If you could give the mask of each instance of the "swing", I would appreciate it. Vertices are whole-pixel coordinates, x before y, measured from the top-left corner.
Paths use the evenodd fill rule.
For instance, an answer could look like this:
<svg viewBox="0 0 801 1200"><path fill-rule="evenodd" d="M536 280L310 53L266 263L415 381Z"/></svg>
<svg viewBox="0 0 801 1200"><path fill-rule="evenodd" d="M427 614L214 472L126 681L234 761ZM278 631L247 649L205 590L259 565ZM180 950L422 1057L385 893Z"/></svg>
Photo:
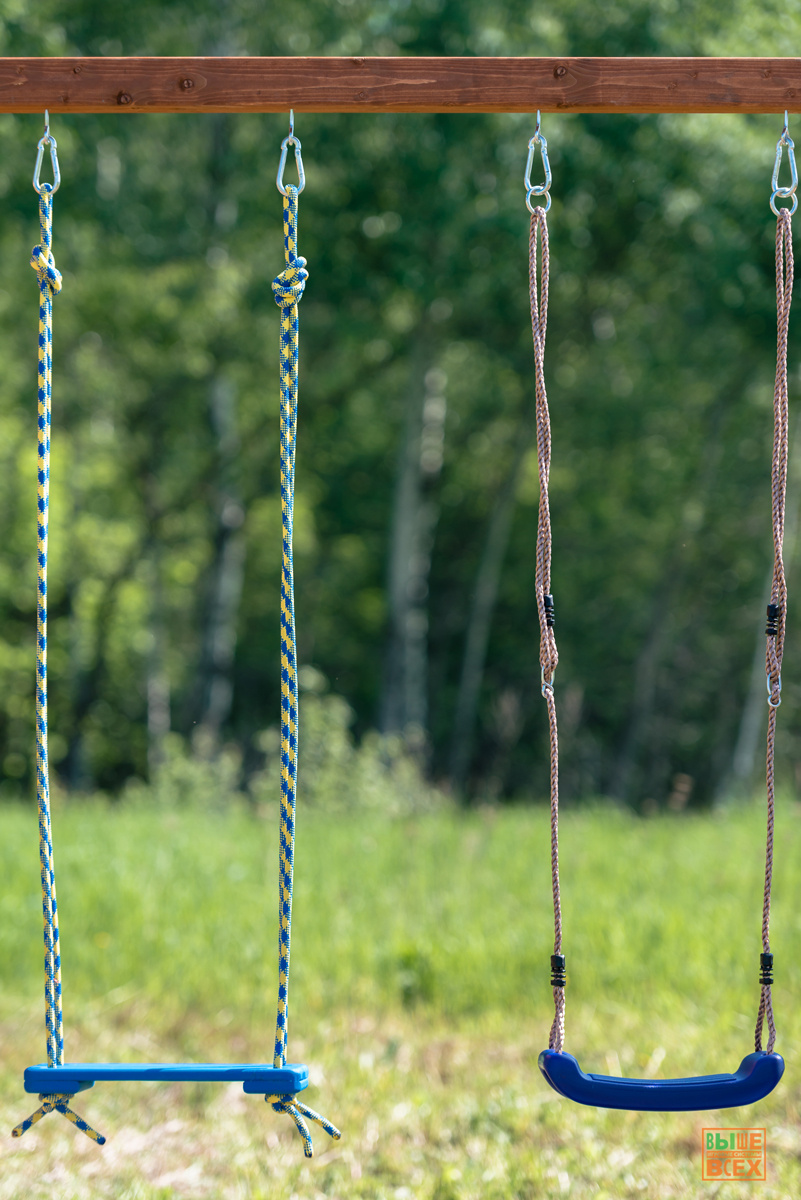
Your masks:
<svg viewBox="0 0 801 1200"><path fill-rule="evenodd" d="M298 392L298 307L308 276L305 259L296 256L298 199L305 182L299 139L295 137L291 115L289 135L282 141L277 186L283 197L283 221L286 267L271 285L280 311L280 419L282 532L283 544L281 598L282 789L280 811L279 954L279 988L273 1065L249 1064L197 1064L65 1063L59 938L49 794L47 735L47 576L52 357L52 301L63 285L52 254L52 199L61 182L56 144L45 112L45 134L38 143L33 185L39 196L41 243L33 249L31 264L38 274L40 291L38 389L38 569L36 715L37 745L37 789L44 924L47 1063L28 1067L24 1073L24 1091L39 1094L41 1107L12 1131L18 1138L45 1116L56 1110L99 1145L106 1141L68 1106L74 1095L104 1081L207 1082L242 1082L245 1094L261 1094L275 1111L291 1116L303 1140L306 1158L314 1154L306 1119L318 1123L333 1139L341 1138L340 1130L297 1098L309 1083L308 1067L286 1062L297 764L298 699L292 551L295 458ZM288 148L293 145L299 180L298 186L282 184ZM45 147L50 151L54 183L39 183Z"/></svg>
<svg viewBox="0 0 801 1200"><path fill-rule="evenodd" d="M767 774L767 841L760 966L761 993L755 1035L755 1050L743 1059L736 1073L673 1079L629 1079L584 1073L575 1057L564 1052L566 966L562 946L562 930L558 854L558 745L554 682L558 656L554 632L555 614L551 585L551 528L548 490L551 456L550 420L544 380L544 354L548 296L549 256L546 214L550 205L551 172L538 112L535 133L530 142L525 178L527 207L531 213L529 252L529 278L535 364L537 435L540 496L537 544L536 589L541 637L540 654L542 693L547 705L550 742L551 849L555 939L550 968L555 1010L548 1048L539 1055L539 1068L552 1089L574 1102L597 1107L642 1111L688 1111L738 1107L763 1099L776 1087L784 1072L784 1060L774 1051L775 1031L772 1006L773 960L769 939L774 823L774 744L777 707L781 702L781 666L785 632L786 590L782 554L788 447L787 336L793 279L791 216L797 208L797 176L793 142L787 131L788 113L776 151L770 206L777 217L776 258L778 349L774 404L774 444L772 468L774 567L767 621L766 671L769 712ZM533 187L529 177L536 147L540 148L546 183ZM778 181L783 148L787 148L791 171L791 186L779 187ZM545 206L532 207L531 196L546 196ZM541 270L538 295L537 244L541 247ZM778 198L793 200L790 208L776 208ZM767 1049L762 1050L762 1031L766 1021L768 1029Z"/></svg>

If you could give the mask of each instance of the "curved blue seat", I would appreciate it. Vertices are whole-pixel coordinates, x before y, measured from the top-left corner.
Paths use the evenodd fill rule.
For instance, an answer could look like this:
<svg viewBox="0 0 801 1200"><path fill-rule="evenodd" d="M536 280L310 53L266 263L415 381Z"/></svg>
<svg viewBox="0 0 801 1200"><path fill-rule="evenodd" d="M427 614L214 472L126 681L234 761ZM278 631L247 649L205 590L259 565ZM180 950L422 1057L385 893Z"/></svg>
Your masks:
<svg viewBox="0 0 801 1200"><path fill-rule="evenodd" d="M784 1072L784 1060L777 1053L755 1052L745 1056L736 1073L676 1079L632 1079L586 1074L572 1055L548 1049L539 1055L539 1067L546 1080L555 1091L576 1102L601 1108L613 1108L637 1111L690 1111L737 1107L753 1103L767 1095L776 1087Z"/></svg>
<svg viewBox="0 0 801 1200"><path fill-rule="evenodd" d="M244 1092L252 1094L282 1094L300 1092L308 1086L309 1075L307 1066L300 1064L288 1064L283 1068L254 1064L198 1064L71 1063L51 1068L44 1063L26 1068L24 1074L25 1092L43 1094L73 1094L91 1088L95 1082L108 1081L195 1082L199 1081L218 1082L242 1081Z"/></svg>

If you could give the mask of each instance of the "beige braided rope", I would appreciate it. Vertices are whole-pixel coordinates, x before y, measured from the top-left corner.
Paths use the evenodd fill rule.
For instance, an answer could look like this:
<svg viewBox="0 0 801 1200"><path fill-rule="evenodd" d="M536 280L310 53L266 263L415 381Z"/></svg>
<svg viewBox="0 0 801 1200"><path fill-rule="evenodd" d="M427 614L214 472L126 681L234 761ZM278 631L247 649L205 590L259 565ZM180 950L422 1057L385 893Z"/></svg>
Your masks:
<svg viewBox="0 0 801 1200"><path fill-rule="evenodd" d="M774 397L774 440L772 462L772 518L774 549L774 564L770 600L778 609L776 633L766 637L766 670L769 710L766 765L767 811L766 862L762 922L762 944L764 953L770 953L770 936L769 931L773 861L775 784L774 777L775 738L777 710L781 700L781 671L784 643L787 593L782 552L784 531L789 441L789 412L787 370L787 344L794 269L790 210L781 209L778 216L776 236L777 358ZM768 1027L767 1052L773 1052L776 1036L770 986L763 983L755 1032L755 1049L761 1052L764 1023Z"/></svg>
<svg viewBox="0 0 801 1200"><path fill-rule="evenodd" d="M529 285L535 364L536 422L540 498L539 507L535 585L541 635L540 652L542 690L548 709L550 748L551 855L554 916L554 954L562 953L562 930L558 851L558 733L553 681L558 661L558 654L553 628L548 625L544 598L550 591L552 540L548 489L551 457L551 436L549 412L544 377L544 356L547 321L549 275L549 248L546 210L539 206L532 211L529 244ZM561 1052L564 1042L565 1008L565 987L553 987L555 1014L549 1038L549 1047ZM538 278L538 245L541 253Z"/></svg>
<svg viewBox="0 0 801 1200"><path fill-rule="evenodd" d="M547 319L549 268L549 243L545 209L537 207L531 217L529 245L529 283L535 364L537 440L540 495L536 563L536 592L541 635L540 656L543 695L548 709L550 746L551 856L554 915L554 954L562 953L562 930L558 848L558 732L553 680L558 658L554 629L547 624L544 596L550 593L552 542L548 488L551 458L550 420L544 377L544 355ZM789 410L787 376L787 343L793 280L792 224L789 209L779 211L776 236L777 360L774 397L774 442L772 464L772 515L775 558L770 602L778 607L777 634L767 637L766 658L769 712L767 743L767 819L766 860L762 926L763 953L770 954L769 928L773 859L775 798L774 768L776 713L781 700L781 668L784 644L787 593L782 553L789 446ZM761 1052L764 1023L768 1028L767 1053L773 1052L776 1036L770 985L762 985L755 1035L755 1049ZM553 987L555 1014L549 1037L549 1048L562 1052L565 1033L565 988ZM538 242L542 251L538 286Z"/></svg>

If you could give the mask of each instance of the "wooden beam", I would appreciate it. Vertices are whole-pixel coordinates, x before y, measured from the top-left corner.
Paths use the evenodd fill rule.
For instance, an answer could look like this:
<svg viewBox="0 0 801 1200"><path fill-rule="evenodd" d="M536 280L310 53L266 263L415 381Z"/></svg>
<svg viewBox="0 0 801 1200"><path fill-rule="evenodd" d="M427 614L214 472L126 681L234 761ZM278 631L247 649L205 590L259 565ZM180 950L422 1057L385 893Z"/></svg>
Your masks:
<svg viewBox="0 0 801 1200"><path fill-rule="evenodd" d="M801 111L801 58L564 58L370 57L0 58L0 112L39 113L47 106L52 113L152 112L286 112L291 106L298 112L502 112L647 113L651 112L772 113Z"/></svg>

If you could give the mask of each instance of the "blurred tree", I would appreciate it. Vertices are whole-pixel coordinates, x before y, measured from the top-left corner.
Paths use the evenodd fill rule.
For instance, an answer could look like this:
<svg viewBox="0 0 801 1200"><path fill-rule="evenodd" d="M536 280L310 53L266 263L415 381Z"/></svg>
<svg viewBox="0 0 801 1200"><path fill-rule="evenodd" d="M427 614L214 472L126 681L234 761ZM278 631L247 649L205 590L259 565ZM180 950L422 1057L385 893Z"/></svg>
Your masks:
<svg viewBox="0 0 801 1200"><path fill-rule="evenodd" d="M435 774L479 795L543 795L547 784L532 569L538 480L527 426L533 397L522 168L532 121L517 115L304 116L298 120L309 180L300 208L300 243L311 273L302 307L296 541L300 651L350 703L358 736L375 724L414 732ZM260 731L277 720L279 569L277 323L270 282L282 265L281 205L273 180L284 118L108 115L54 118L65 180L56 200L54 253L66 283L56 303L50 644L52 761L72 786L113 788L154 766L170 731L209 753L231 740L256 764ZM553 504L565 794L614 793L637 807L680 794L702 804L722 791L758 717L746 718L755 632L770 555L769 468L774 331L772 223L766 202L778 122L774 117L547 116L554 169L551 303L546 367L554 430ZM275 54L773 53L777 18L789 37L801 19L773 4L621 0L606 6L464 0L298 0L292 16L251 1L145 0L134 9L87 0L45 0L33 10L0 3L2 54L266 53ZM0 319L0 495L5 526L0 568L0 796L29 786L33 724L35 280L27 262L38 229L30 176L39 118L0 119ZM786 761L801 764L797 719L801 698L789 660L780 727ZM800 615L792 567L790 629Z"/></svg>

